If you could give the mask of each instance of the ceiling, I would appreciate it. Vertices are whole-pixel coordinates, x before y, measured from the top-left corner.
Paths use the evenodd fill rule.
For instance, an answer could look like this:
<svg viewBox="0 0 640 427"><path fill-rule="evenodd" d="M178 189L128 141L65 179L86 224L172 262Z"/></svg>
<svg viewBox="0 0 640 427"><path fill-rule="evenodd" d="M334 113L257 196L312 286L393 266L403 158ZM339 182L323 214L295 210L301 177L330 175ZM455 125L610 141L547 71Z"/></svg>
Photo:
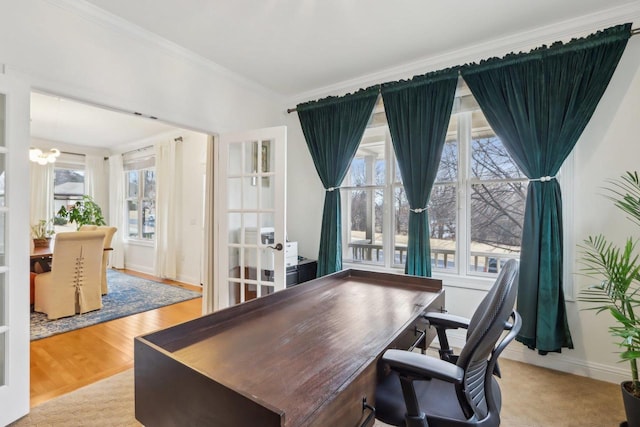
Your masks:
<svg viewBox="0 0 640 427"><path fill-rule="evenodd" d="M625 5L638 4L638 0L538 0L534 1L492 0L234 0L86 0L98 7L285 96L292 96L398 66L487 42Z"/></svg>
<svg viewBox="0 0 640 427"><path fill-rule="evenodd" d="M318 90L404 65L426 60L450 52L560 23L586 15L601 14L614 8L639 4L638 0L548 0L526 1L502 0L259 0L86 0L86 4L128 26L154 34L288 98ZM170 131L171 127L154 121L41 94L32 94L32 137L96 147L111 147Z"/></svg>
<svg viewBox="0 0 640 427"><path fill-rule="evenodd" d="M174 127L146 118L113 111L59 97L33 92L31 96L31 136L51 141L80 146L86 146L99 148L114 147L142 140L175 130Z"/></svg>

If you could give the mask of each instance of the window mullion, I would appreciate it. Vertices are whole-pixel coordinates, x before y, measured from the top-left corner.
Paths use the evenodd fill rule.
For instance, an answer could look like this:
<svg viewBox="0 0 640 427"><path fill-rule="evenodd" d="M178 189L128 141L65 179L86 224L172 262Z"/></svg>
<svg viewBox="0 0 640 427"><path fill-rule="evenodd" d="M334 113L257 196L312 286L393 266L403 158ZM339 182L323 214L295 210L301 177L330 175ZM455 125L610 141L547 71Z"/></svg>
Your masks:
<svg viewBox="0 0 640 427"><path fill-rule="evenodd" d="M456 264L458 274L468 274L468 259L470 255L470 238L471 196L469 179L470 179L471 150L472 112L459 113L458 120L458 145L459 149L458 180L458 196L457 200L458 206L458 218L456 242L457 246L456 255Z"/></svg>

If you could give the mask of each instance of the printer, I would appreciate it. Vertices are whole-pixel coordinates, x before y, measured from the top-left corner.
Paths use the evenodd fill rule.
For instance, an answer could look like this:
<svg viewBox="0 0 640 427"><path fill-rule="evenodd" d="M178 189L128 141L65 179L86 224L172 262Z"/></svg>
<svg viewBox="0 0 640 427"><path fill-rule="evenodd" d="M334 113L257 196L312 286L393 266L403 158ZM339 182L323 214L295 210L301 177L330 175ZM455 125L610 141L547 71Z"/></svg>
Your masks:
<svg viewBox="0 0 640 427"><path fill-rule="evenodd" d="M260 243L264 245L272 245L275 243L274 238L274 227L245 227L245 244L256 244ZM260 257L261 270L274 270L274 249L263 247L255 251L252 250L248 251L248 256L245 262L248 267L257 268L257 261L256 256ZM297 266L298 262L298 246L297 242L284 242L285 265L287 268Z"/></svg>

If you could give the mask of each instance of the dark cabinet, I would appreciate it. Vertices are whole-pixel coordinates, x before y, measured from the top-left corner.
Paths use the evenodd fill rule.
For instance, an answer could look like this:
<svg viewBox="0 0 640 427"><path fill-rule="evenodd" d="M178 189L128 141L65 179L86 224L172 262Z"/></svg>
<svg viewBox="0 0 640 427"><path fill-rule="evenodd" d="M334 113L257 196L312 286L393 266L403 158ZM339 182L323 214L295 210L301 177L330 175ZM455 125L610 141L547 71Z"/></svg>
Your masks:
<svg viewBox="0 0 640 427"><path fill-rule="evenodd" d="M306 259L299 260L298 264L293 266L287 267L286 278L286 287L288 288L304 282L312 280L316 278L317 266L317 261L308 259L304 258Z"/></svg>

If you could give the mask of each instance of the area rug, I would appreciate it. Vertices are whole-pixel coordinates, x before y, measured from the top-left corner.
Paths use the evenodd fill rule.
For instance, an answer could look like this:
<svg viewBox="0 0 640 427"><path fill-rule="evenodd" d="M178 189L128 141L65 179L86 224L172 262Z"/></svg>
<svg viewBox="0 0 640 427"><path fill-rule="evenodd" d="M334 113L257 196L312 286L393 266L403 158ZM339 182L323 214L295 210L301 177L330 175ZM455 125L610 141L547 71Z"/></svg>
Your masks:
<svg viewBox="0 0 640 427"><path fill-rule="evenodd" d="M201 293L125 274L113 269L108 269L107 274L109 293L102 297L103 307L102 309L70 317L49 321L44 313L31 312L31 341L108 321L199 297Z"/></svg>

